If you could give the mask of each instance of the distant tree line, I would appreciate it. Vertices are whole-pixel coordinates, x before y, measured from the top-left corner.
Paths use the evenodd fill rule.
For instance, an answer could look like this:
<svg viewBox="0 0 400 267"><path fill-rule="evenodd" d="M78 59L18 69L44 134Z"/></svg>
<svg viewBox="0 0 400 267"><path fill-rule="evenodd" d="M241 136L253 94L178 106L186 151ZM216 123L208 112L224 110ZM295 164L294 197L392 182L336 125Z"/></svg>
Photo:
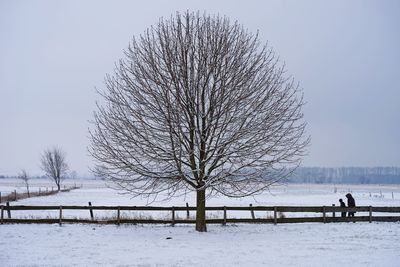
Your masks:
<svg viewBox="0 0 400 267"><path fill-rule="evenodd" d="M338 184L342 183L353 184L400 184L400 167L339 167L335 168L315 167L300 167L288 178L288 182L297 183L334 183Z"/></svg>
<svg viewBox="0 0 400 267"><path fill-rule="evenodd" d="M290 183L315 183L358 184L400 184L400 167L339 167L335 168L317 167L298 167L295 171L287 180ZM0 174L0 178L18 178L18 175L4 175ZM46 176L34 176L30 178L46 178Z"/></svg>

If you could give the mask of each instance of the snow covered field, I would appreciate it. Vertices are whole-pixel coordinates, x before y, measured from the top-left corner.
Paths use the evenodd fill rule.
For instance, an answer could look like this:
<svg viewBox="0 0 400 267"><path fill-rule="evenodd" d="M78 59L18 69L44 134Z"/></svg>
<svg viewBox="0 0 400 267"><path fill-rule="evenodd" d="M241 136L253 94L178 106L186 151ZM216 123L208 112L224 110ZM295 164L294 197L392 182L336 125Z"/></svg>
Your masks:
<svg viewBox="0 0 400 267"><path fill-rule="evenodd" d="M399 266L400 258L400 223L338 223L332 224L307 223L303 224L253 225L242 224L222 226L209 224L207 233L196 233L193 225L178 225L174 227L158 225L120 225L91 225L67 224L60 227L56 225L0 225L0 266L196 266L366 266ZM269 192L254 198L230 199L221 197L208 200L207 205L224 205L247 206L251 203L255 205L315 205L319 206L337 204L339 198L345 199L344 195L351 191L358 205L387 206L400 206L400 186L356 185L291 185L274 187ZM90 201L95 205L145 205L148 200L136 198L132 199L127 195L122 195L112 189L106 187L102 181L84 180L72 181L84 186L80 189L51 196L30 198L11 203L11 205L86 205ZM191 207L195 205L194 194L166 201L158 200L150 204L156 206L184 206L187 201ZM0 191L18 186L16 180L0 179ZM66 217L89 217L88 211L66 211ZM41 186L51 186L48 180L34 181ZM251 214L228 214L228 216L246 217ZM113 216L96 210L96 216ZM27 214L13 212L13 216L23 217ZM42 214L30 214L29 216L47 216ZM151 216L164 216L154 212ZM266 214L255 214L260 217Z"/></svg>
<svg viewBox="0 0 400 267"><path fill-rule="evenodd" d="M317 184L287 184L272 187L270 191L258 196L234 199L225 197L213 198L207 200L207 205L248 205L251 203L254 205L266 205L270 206L277 205L317 205L317 206L337 204L339 198L345 199L345 194L351 192L356 199L357 205L362 206L400 206L400 185L349 185ZM90 201L95 205L144 205L149 204L148 199L135 198L112 189L107 186L104 181L98 180L74 179L76 180L66 180L64 184L68 187L75 185L79 186L82 185L81 189L75 190L65 193L44 197L37 197L28 199L20 200L14 204L27 205L86 205ZM158 206L184 205L188 201L190 205L195 203L195 194L191 194L181 197L177 197L165 202L163 195L150 204ZM20 193L27 191L22 183L16 179L0 179L0 191L3 196L15 190ZM32 179L30 183L31 191L37 191L40 187L43 192L47 188L50 190L53 185L49 179Z"/></svg>
<svg viewBox="0 0 400 267"><path fill-rule="evenodd" d="M0 243L0 266L7 266L394 266L399 266L400 258L400 223L345 223L341 224L314 224L264 225L210 226L208 233L196 233L192 226L136 226L126 225L118 227L114 226L67 225L60 227L56 225L2 225Z"/></svg>

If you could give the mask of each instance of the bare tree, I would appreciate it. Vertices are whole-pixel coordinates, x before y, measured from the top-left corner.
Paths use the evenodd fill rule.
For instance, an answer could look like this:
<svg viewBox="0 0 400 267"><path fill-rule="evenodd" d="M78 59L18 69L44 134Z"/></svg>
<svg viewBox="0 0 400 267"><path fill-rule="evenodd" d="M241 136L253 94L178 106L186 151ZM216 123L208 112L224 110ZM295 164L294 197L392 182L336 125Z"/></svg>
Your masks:
<svg viewBox="0 0 400 267"><path fill-rule="evenodd" d="M228 18L187 12L167 20L162 19L138 38L134 39L125 53L125 58L120 60L113 75L107 75L105 79L107 90L99 91L105 102L103 106L99 105L94 117L90 153L98 161L98 175L105 177L132 194L153 197L162 192L171 197L178 192L197 191L196 231L206 231L205 216L206 189L208 194L218 193L232 197L241 197L259 193L289 175L299 163L309 141L305 133L305 124L301 109L304 104L303 96L293 78L285 76L285 70L272 50L266 45L261 47L258 35L249 32L236 22L232 24Z"/></svg>
<svg viewBox="0 0 400 267"><path fill-rule="evenodd" d="M28 197L30 197L29 184L29 179L30 179L29 175L25 169L22 169L20 173L18 174L18 178L21 179L25 186L27 190Z"/></svg>
<svg viewBox="0 0 400 267"><path fill-rule="evenodd" d="M68 165L66 161L66 157L64 152L58 147L53 147L55 148L45 150L41 158L41 169L45 172L46 176L53 180L57 187L58 191L62 190L61 189L61 184L62 180L66 177L68 169Z"/></svg>

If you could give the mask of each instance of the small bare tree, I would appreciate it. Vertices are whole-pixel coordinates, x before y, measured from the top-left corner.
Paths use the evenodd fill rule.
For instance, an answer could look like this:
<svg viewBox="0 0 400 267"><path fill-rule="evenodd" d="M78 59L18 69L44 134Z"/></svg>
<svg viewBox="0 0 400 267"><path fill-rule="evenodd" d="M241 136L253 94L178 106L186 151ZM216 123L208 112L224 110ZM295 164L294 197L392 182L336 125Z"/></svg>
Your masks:
<svg viewBox="0 0 400 267"><path fill-rule="evenodd" d="M30 179L29 175L25 169L22 169L20 173L18 174L18 178L23 182L27 190L28 197L30 197L29 184L29 179Z"/></svg>
<svg viewBox="0 0 400 267"><path fill-rule="evenodd" d="M66 161L66 157L64 152L58 147L53 147L55 148L45 150L41 158L41 167L47 177L48 177L54 181L59 192L61 189L61 184L62 180L66 177L68 169L68 165Z"/></svg>
<svg viewBox="0 0 400 267"><path fill-rule="evenodd" d="M257 35L251 34L236 22L232 24L229 19L187 12L167 20L163 20L133 41L125 53L126 57L118 62L114 75L107 75L105 79L107 90L100 92L106 102L104 106L99 105L94 117L94 129L91 133L90 153L98 162L96 169L101 177L105 177L134 195L153 196L164 191L170 197L179 192L197 191L196 231L206 231L205 216L206 189L208 194L218 193L232 197L241 197L259 193L289 175L299 163L310 138L304 135L306 125L301 109L304 104L302 94L293 79L285 76L285 67L280 65L274 52L268 46L261 46Z"/></svg>

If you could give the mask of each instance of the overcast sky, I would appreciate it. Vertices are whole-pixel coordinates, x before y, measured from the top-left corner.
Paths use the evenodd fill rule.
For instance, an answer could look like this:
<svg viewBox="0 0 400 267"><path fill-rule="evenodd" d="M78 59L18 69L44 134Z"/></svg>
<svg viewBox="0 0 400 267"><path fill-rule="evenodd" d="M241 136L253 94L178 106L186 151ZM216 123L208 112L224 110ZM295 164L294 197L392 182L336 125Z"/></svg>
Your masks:
<svg viewBox="0 0 400 267"><path fill-rule="evenodd" d="M39 159L43 150L54 145L62 147L66 152L71 169L85 175L92 162L87 152L89 124L97 97L95 87L104 88L103 80L106 73L112 72L114 64L122 55L132 37L140 34L161 17L169 17L177 11L204 11L208 13L224 15L238 21L251 31L259 31L261 40L270 44L285 63L289 74L293 75L304 90L306 103L304 111L312 141L309 150L309 155L304 158L303 166L400 166L400 1L191 1L32 1L0 0L0 174L12 175L25 167L31 174L40 174Z"/></svg>

